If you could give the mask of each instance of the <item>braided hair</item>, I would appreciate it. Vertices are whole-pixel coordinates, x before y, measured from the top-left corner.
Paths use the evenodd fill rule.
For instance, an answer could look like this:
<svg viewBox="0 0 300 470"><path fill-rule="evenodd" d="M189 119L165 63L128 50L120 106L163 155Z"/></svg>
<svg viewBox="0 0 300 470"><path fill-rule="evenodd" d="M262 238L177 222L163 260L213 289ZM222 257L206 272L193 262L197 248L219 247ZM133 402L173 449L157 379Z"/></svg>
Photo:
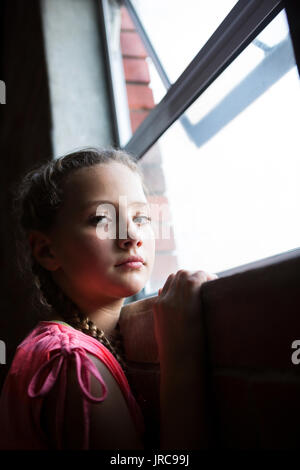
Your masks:
<svg viewBox="0 0 300 470"><path fill-rule="evenodd" d="M143 174L134 157L123 151L115 149L101 149L88 147L48 161L44 164L33 167L22 178L14 189L13 210L15 220L16 234L17 261L22 277L31 276L33 288L33 306L42 311L43 318L56 312L70 325L76 329L95 338L105 346L112 353L123 368L124 372L128 371L124 351L123 343L118 322L115 332L115 337L108 339L102 330L97 327L62 290L54 280L50 272L38 263L31 251L28 238L29 232L33 230L48 230L53 226L57 214L64 200L64 184L67 178L73 171L98 164L106 164L114 161L125 165L140 176L144 192L149 193L144 181Z"/></svg>

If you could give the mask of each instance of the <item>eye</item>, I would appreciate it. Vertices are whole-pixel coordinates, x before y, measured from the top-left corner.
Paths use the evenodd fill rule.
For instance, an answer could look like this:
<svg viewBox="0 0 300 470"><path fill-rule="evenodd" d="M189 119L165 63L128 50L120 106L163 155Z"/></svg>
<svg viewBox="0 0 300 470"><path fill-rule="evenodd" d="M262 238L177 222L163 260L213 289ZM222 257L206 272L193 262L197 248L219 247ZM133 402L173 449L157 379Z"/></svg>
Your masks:
<svg viewBox="0 0 300 470"><path fill-rule="evenodd" d="M96 224L97 224L103 220L101 219L109 219L108 216L104 215L97 215L99 216L94 216L89 219L91 223Z"/></svg>
<svg viewBox="0 0 300 470"><path fill-rule="evenodd" d="M151 217L143 215L138 215L140 216L136 216L135 219L144 219L145 221L145 223L150 222L151 222L152 218L151 220Z"/></svg>

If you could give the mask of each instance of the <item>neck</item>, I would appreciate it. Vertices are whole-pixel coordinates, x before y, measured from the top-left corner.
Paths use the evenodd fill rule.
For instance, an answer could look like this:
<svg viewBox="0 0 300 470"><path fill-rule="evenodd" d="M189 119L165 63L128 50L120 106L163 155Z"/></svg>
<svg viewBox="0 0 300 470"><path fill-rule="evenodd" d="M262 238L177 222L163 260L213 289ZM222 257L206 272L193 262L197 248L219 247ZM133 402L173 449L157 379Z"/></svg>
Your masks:
<svg viewBox="0 0 300 470"><path fill-rule="evenodd" d="M121 309L124 303L124 299L119 299L115 301L100 307L100 308L89 310L82 310L85 314L99 329L104 331L104 334L108 337L112 335L118 323L120 316Z"/></svg>
<svg viewBox="0 0 300 470"><path fill-rule="evenodd" d="M103 331L106 337L111 338L114 336L114 332L119 320L120 316L121 309L124 303L124 299L122 298L116 300L112 302L106 303L100 307L94 308L89 308L78 305L80 309L88 319L92 321L97 327L99 329ZM65 320L60 314L54 314L50 319L54 321L56 320L65 321Z"/></svg>
<svg viewBox="0 0 300 470"><path fill-rule="evenodd" d="M106 336L113 334L119 320L121 309L124 303L125 298L119 298L107 297L101 294L98 298L90 299L83 295L77 290L69 286L65 279L56 279L57 272L52 273L53 279L60 287L64 291L66 296L74 302L82 313L97 326L97 328L103 331ZM64 322L64 319L56 314L55 319L60 319Z"/></svg>

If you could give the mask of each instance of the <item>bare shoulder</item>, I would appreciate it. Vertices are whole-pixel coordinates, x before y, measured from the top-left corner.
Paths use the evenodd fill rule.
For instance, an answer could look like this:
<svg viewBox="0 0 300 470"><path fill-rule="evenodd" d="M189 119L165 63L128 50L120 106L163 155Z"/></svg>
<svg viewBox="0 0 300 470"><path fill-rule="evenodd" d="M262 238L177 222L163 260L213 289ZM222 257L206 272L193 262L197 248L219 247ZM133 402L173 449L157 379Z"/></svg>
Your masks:
<svg viewBox="0 0 300 470"><path fill-rule="evenodd" d="M104 363L92 354L87 353L87 357L95 364L107 387L107 396L103 401L95 404L90 403L90 414L89 449L143 449L143 444L137 432L127 404L122 392L117 382L110 371ZM75 360L71 360L68 365L67 376L66 398L64 414L64 440L68 449L75 449L80 448L84 426L83 411L82 407L83 397L82 392L78 383ZM55 442L55 414L57 395L59 384L59 380L45 398L43 407L42 420L44 426L51 440ZM104 393L101 385L97 379L91 373L90 378L91 389L90 390L91 394L98 397Z"/></svg>

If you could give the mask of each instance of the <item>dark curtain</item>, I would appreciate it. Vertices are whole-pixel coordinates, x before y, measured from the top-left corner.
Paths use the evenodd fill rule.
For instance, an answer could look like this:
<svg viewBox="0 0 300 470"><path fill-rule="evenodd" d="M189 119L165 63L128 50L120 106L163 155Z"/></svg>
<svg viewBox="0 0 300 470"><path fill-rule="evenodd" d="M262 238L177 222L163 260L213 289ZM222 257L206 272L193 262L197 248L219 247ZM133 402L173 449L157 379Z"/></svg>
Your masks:
<svg viewBox="0 0 300 470"><path fill-rule="evenodd" d="M0 364L0 388L1 388L17 346L34 325L35 321L30 304L28 284L20 279L16 266L16 255L14 229L11 213L11 201L14 184L24 172L37 162L42 162L51 157L52 152L51 141L51 121L48 82L39 0L26 1L22 0L0 0L0 80L4 81L6 86L6 104L0 105L0 154L1 158L0 179L0 215L1 219L0 242L0 264L1 268L0 297L0 338L6 344L6 364Z"/></svg>

